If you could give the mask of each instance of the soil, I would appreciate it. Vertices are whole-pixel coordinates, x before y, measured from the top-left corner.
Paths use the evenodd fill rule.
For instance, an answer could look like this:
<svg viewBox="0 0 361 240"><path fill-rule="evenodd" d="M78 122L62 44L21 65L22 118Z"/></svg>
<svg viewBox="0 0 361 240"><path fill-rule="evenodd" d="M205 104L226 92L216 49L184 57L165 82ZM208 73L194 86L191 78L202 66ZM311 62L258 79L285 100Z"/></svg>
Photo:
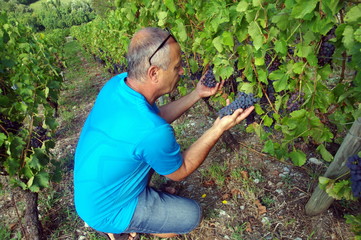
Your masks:
<svg viewBox="0 0 361 240"><path fill-rule="evenodd" d="M334 201L330 208L322 214L315 216L307 216L304 209L307 202L317 184L318 176L323 174L328 167L322 161L317 164L309 162L302 167L296 167L288 162L282 162L262 153L262 145L260 139L254 134L245 132L246 125L242 123L230 131L239 143L239 147L237 151L230 150L225 142L219 141L213 149L201 167L184 181L180 182L173 182L155 174L152 183L155 187L197 200L203 206L203 219L199 227L190 233L173 239L181 239L204 240L239 239L251 240L262 239L282 239L303 240L310 239L333 240L353 239L353 234L350 230L350 225L346 224L344 214L361 214L360 201L353 202L347 201ZM80 87L63 93L63 97L67 98L67 102L73 102L75 107L71 108L74 116L70 124L59 117L60 126L54 151L55 158L63 160L63 180L59 183L53 183L51 188L41 193L39 205L45 232L49 239L102 239L76 215L73 201L72 180L73 156L80 130L93 104L95 96L88 96ZM200 101L173 124L178 141L184 149L196 140L214 121L204 101ZM17 199L21 199L21 192L13 192L11 196L9 188L4 190L0 200L1 206L0 215L3 223L15 233L11 236L16 239L16 232L21 231L22 205ZM111 75L101 74L105 71L102 65L89 62L90 60L80 56L83 63L81 67L87 69L88 79L97 93ZM146 234L140 234L141 239L159 239ZM80 79L68 79L65 71L65 81L83 81ZM309 151L308 155L318 157L315 153Z"/></svg>

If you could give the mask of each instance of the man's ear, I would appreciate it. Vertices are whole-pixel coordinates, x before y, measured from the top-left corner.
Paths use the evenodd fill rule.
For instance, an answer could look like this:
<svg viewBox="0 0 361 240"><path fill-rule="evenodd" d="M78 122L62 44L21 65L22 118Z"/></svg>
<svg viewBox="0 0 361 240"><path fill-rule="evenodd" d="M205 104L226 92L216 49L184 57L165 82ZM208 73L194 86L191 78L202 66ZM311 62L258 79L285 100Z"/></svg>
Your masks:
<svg viewBox="0 0 361 240"><path fill-rule="evenodd" d="M158 81L158 75L159 67L155 66L152 66L148 68L147 74L149 79L151 79L151 81L157 83Z"/></svg>

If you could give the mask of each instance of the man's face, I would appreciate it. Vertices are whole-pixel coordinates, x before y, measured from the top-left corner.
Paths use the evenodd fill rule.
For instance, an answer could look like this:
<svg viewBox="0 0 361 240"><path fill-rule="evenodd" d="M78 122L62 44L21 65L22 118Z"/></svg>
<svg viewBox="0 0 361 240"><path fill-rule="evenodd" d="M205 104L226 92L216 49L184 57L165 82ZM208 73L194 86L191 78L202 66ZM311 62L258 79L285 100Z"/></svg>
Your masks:
<svg viewBox="0 0 361 240"><path fill-rule="evenodd" d="M170 63L167 70L161 70L162 74L161 75L162 81L164 85L164 90L168 93L169 93L175 89L180 78L180 76L184 74L184 70L182 66L181 55L181 50L179 44L172 39L170 41L169 39L170 55Z"/></svg>

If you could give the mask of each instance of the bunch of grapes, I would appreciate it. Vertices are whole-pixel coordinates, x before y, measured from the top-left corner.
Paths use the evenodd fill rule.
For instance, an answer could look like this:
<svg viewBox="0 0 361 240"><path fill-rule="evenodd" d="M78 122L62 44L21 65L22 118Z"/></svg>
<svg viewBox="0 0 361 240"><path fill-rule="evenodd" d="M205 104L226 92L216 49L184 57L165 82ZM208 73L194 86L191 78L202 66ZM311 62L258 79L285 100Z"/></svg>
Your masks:
<svg viewBox="0 0 361 240"><path fill-rule="evenodd" d="M335 50L335 46L333 44L326 41L323 41L321 44L317 57L318 59L318 65L322 67L323 66L327 64L331 64L332 60L332 56Z"/></svg>
<svg viewBox="0 0 361 240"><path fill-rule="evenodd" d="M297 93L293 93L287 102L287 108L288 112L292 112L300 109L300 104L304 101L303 97L304 93L301 93L299 96Z"/></svg>
<svg viewBox="0 0 361 240"><path fill-rule="evenodd" d="M197 72L191 74L190 77L190 78L192 81L201 79L202 75L202 72L201 71L197 71Z"/></svg>
<svg viewBox="0 0 361 240"><path fill-rule="evenodd" d="M217 82L214 75L212 68L209 68L204 77L201 81L201 83L205 86L206 86L210 88L212 88L216 86Z"/></svg>
<svg viewBox="0 0 361 240"><path fill-rule="evenodd" d="M230 104L222 108L218 113L219 117L221 118L228 115L232 115L234 112L235 111L240 108L245 109L246 109L252 106L257 102L258 102L258 99L254 97L253 93L247 94L243 92L239 92L237 95L236 99Z"/></svg>
<svg viewBox="0 0 361 240"><path fill-rule="evenodd" d="M2 114L0 114L0 124L2 127L0 129L2 133L3 131L3 127L9 134L10 132L16 134L22 125L21 123L14 121L9 120L7 117Z"/></svg>
<svg viewBox="0 0 361 240"><path fill-rule="evenodd" d="M279 69L279 67L281 64L280 59L277 57L275 57L272 63L270 62L272 61L273 57L269 54L266 54L265 57L265 63L268 68L268 72L270 73L274 71ZM270 64L271 63L271 66Z"/></svg>
<svg viewBox="0 0 361 240"><path fill-rule="evenodd" d="M357 197L361 197L361 157L357 154L356 154L349 157L346 163L346 166L350 169L351 177L351 188L354 196Z"/></svg>
<svg viewBox="0 0 361 240"><path fill-rule="evenodd" d="M289 45L288 49L288 53L292 56L293 56L295 52L294 53L295 47L290 47Z"/></svg>

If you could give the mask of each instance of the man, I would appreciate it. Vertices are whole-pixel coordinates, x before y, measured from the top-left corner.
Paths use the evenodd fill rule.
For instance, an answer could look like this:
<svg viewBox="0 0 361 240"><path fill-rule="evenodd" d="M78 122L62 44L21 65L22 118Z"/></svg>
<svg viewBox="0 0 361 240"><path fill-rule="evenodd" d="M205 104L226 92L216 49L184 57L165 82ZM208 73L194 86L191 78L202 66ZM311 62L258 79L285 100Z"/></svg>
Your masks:
<svg viewBox="0 0 361 240"><path fill-rule="evenodd" d="M211 128L207 131L182 154L175 138L174 133L170 124L180 116L201 98L213 95L223 86L220 82L213 88L206 87L199 82L193 92L175 101L158 108L155 103L160 96L172 92L176 87L180 77L184 72L181 63L181 51L179 45L171 34L158 28L145 28L135 34L130 43L127 56L128 64L128 72L115 76L102 88L82 130L76 151L74 175L75 194L75 206L80 217L90 226L98 231L107 233L110 239L121 233L147 233L162 237L169 237L189 232L199 225L201 217L201 207L193 200L157 191L147 185L153 171L175 181L181 181L198 168L224 132L239 123L251 113L253 107L245 110L239 109L231 115L216 120Z"/></svg>

